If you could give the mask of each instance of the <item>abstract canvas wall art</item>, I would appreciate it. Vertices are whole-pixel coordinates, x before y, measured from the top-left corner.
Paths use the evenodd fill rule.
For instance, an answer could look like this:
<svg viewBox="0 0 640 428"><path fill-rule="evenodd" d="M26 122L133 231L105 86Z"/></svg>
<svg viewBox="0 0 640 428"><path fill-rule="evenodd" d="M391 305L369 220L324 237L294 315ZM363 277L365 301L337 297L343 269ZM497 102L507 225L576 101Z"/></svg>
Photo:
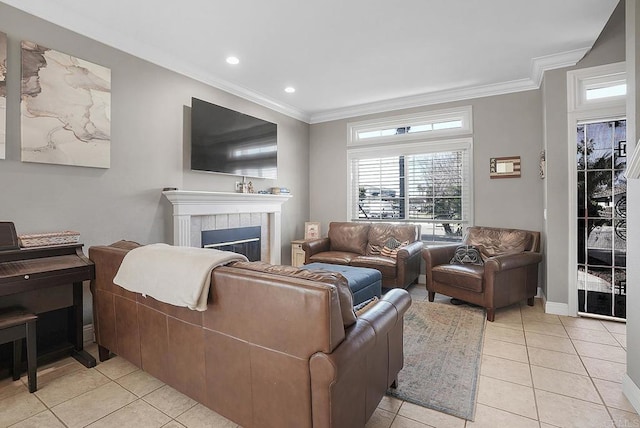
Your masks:
<svg viewBox="0 0 640 428"><path fill-rule="evenodd" d="M0 32L0 159L5 159L6 141L6 73L7 51L7 37L5 33Z"/></svg>
<svg viewBox="0 0 640 428"><path fill-rule="evenodd" d="M110 69L54 50L32 42L22 41L21 47L22 59L21 105L22 161L105 168L110 168L110 130L111 74Z"/></svg>

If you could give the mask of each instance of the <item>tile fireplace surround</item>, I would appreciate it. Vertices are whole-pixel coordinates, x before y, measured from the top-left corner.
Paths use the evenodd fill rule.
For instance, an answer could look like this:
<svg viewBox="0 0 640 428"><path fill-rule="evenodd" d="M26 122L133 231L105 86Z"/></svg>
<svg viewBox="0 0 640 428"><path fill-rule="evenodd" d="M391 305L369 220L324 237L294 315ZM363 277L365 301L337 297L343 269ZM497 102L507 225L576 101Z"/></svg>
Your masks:
<svg viewBox="0 0 640 428"><path fill-rule="evenodd" d="M262 226L262 242L266 243L263 252L263 260L273 264L281 264L281 207L292 195L251 194L243 193L172 190L162 192L173 206L173 245L200 247L199 235L201 230L238 227L258 225ZM223 223L223 227L216 227L216 223Z"/></svg>

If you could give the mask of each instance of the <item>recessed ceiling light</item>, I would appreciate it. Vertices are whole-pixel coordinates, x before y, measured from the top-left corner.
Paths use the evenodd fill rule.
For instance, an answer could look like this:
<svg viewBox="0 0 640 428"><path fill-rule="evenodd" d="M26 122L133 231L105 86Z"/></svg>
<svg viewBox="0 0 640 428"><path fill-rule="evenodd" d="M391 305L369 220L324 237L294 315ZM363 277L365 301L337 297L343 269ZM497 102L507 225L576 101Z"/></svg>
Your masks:
<svg viewBox="0 0 640 428"><path fill-rule="evenodd" d="M287 87L283 90L285 90L285 92L289 93L293 93L295 92L295 88L291 87Z"/></svg>
<svg viewBox="0 0 640 428"><path fill-rule="evenodd" d="M238 58L234 56L231 56L226 58L226 62L230 64L235 65L239 64L239 62L240 62Z"/></svg>

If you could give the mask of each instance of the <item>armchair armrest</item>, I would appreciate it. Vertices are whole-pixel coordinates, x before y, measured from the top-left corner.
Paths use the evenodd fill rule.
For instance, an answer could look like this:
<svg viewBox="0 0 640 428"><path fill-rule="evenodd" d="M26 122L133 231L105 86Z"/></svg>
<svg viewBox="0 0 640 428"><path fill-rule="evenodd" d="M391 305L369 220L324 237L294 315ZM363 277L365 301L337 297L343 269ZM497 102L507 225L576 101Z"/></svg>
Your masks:
<svg viewBox="0 0 640 428"><path fill-rule="evenodd" d="M431 268L443 264L449 264L450 260L454 256L456 248L461 244L455 243L457 244L448 244L435 246L431 247L427 247L422 250L422 255L426 263L426 268L427 274Z"/></svg>
<svg viewBox="0 0 640 428"><path fill-rule="evenodd" d="M499 308L526 298L528 305L533 306L533 297L537 294L539 262L543 259L541 253L525 251L521 253L496 256L486 260L484 267L484 281L485 288L484 293L485 305L492 305L487 307ZM487 315L488 321L493 321L493 310L489 309Z"/></svg>
<svg viewBox="0 0 640 428"><path fill-rule="evenodd" d="M510 270L525 266L537 264L542 261L542 254L540 253L527 251L515 254L507 254L495 256L490 258L485 261L485 270L491 270L495 272Z"/></svg>
<svg viewBox="0 0 640 428"><path fill-rule="evenodd" d="M330 250L330 242L329 238L321 238L319 239L307 241L302 244L302 248L305 253L305 263L309 263L311 256L318 253Z"/></svg>

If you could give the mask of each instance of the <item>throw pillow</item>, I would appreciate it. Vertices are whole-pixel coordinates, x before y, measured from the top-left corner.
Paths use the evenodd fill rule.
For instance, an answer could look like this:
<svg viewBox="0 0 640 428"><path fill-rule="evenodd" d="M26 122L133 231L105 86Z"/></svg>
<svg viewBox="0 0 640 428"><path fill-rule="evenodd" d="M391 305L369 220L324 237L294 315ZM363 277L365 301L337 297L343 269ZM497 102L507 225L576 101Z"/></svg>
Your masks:
<svg viewBox="0 0 640 428"><path fill-rule="evenodd" d="M461 245L456 248L453 258L450 260L450 264L464 264L483 265L484 263L481 253L481 251L479 247L468 245Z"/></svg>
<svg viewBox="0 0 640 428"><path fill-rule="evenodd" d="M377 245L373 245L370 243L368 244L369 248L368 251L369 255L380 255L382 250L382 246Z"/></svg>
<svg viewBox="0 0 640 428"><path fill-rule="evenodd" d="M379 300L377 296L375 296L353 307L356 314L357 318L358 317L375 305Z"/></svg>
<svg viewBox="0 0 640 428"><path fill-rule="evenodd" d="M403 242L398 241L395 237L390 237L386 242L380 251L380 255L386 257L397 258L397 253L400 249L409 244L408 240Z"/></svg>

